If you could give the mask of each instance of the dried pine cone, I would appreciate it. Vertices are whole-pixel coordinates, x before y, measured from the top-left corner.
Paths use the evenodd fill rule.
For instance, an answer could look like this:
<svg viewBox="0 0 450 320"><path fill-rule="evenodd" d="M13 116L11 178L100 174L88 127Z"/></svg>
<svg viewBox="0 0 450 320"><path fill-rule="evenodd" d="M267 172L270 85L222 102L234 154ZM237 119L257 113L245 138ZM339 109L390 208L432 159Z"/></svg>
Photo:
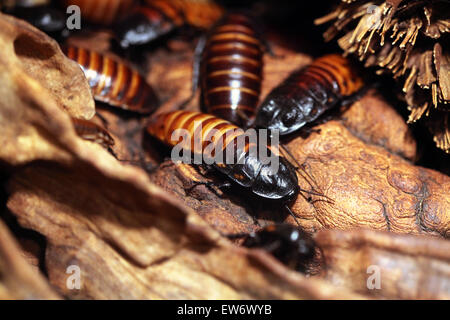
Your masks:
<svg viewBox="0 0 450 320"><path fill-rule="evenodd" d="M346 53L355 54L367 67L375 65L378 69L377 73L390 73L397 81L402 81L404 96L410 111L409 122L412 123L424 117L438 147L450 154L450 81L449 77L450 65L450 55L448 49L444 47L448 42L450 27L450 2L445 0L343 0L335 11L315 21L316 25L331 21L335 22L324 34L325 39L329 41L343 31L344 35L338 40L338 44Z"/></svg>

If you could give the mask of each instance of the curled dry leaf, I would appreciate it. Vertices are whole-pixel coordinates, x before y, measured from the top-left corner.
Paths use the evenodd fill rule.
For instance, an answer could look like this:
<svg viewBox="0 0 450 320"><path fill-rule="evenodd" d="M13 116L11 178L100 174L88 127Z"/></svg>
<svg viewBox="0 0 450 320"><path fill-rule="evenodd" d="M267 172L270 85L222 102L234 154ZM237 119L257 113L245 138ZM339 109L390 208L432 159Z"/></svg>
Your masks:
<svg viewBox="0 0 450 320"><path fill-rule="evenodd" d="M35 270L30 267L21 254L20 248L13 238L5 224L0 219L0 300L11 299L58 299L58 295L51 289L44 277Z"/></svg>
<svg viewBox="0 0 450 320"><path fill-rule="evenodd" d="M56 41L52 40L43 33L24 21L0 13L0 46L2 49L0 53L1 64L5 67L11 70L18 74L23 74L31 78L37 82L47 91L51 94L58 107L62 108L75 117L89 119L93 117L95 113L95 107L89 86L79 66L65 57Z"/></svg>
<svg viewBox="0 0 450 320"><path fill-rule="evenodd" d="M327 272L325 278L337 285L364 294L391 299L450 299L450 241L426 236L396 235L390 233L367 230L347 231L327 230L319 232L316 236L316 240L321 247L326 258Z"/></svg>
<svg viewBox="0 0 450 320"><path fill-rule="evenodd" d="M67 159L67 154L58 153L57 150L65 147L49 143L48 118L61 118L66 127L70 126L67 115L59 111L64 109L73 116L84 118L92 117L95 111L94 104L87 82L80 68L62 54L57 43L52 40L26 23L6 15L0 14L0 44L2 48L0 52L0 91L2 98L0 102L1 111L0 118L0 125L2 129L0 140L2 147L0 151L1 157L11 163L18 164L38 158L45 159L54 157L58 154ZM23 124L22 118L35 121L34 128ZM34 106L25 109L19 106Z"/></svg>
<svg viewBox="0 0 450 320"><path fill-rule="evenodd" d="M76 134L69 116L60 108L54 98L40 83L21 71L1 65L0 79L3 96L0 112L3 127L1 161L13 167L7 185L7 206L23 227L34 230L45 236L47 245L45 266L51 283L64 297L81 298L204 299L233 299L256 298L266 299L333 298L360 298L361 296L342 290L336 291L322 279L310 279L288 270L276 260L262 251L237 248L218 234L195 213L151 183L143 170L129 166L123 166L100 146L80 139ZM81 290L70 290L67 286L67 269L71 266L78 266L81 271ZM9 104L14 105L14 112L9 108Z"/></svg>

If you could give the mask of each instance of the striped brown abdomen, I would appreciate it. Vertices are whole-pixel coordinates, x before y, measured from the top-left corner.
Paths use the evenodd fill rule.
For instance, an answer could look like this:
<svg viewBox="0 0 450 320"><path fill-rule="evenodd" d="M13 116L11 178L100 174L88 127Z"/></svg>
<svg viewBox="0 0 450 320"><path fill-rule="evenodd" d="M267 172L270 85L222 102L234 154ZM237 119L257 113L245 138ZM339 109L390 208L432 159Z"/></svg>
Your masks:
<svg viewBox="0 0 450 320"><path fill-rule="evenodd" d="M231 13L224 18L214 29L209 36L202 56L201 75L201 83L203 102L207 112L241 126L247 124L247 119L251 119L255 114L259 99L261 88L263 61L262 45L251 19L245 15L238 13Z"/></svg>
<svg viewBox="0 0 450 320"><path fill-rule="evenodd" d="M326 111L332 108L344 99L349 97L358 92L363 86L363 80L355 69L348 60L340 55L334 54L330 54L314 60L312 64L305 68L294 72L284 81L279 86L272 90L263 102L258 112L255 122L256 127L279 130L281 136L294 132L305 125L315 120Z"/></svg>
<svg viewBox="0 0 450 320"><path fill-rule="evenodd" d="M111 57L97 53L97 52L75 47L64 48L65 54L80 65L88 81L95 99L102 102L127 110L139 113L146 114L153 112L159 105L159 101L153 89L148 85L143 77L136 71L119 61Z"/></svg>
<svg viewBox="0 0 450 320"><path fill-rule="evenodd" d="M104 25L110 25L112 24L124 16L137 4L137 0L94 0L96 1L88 0L62 0L63 4L66 6L75 5L79 7L81 11L82 18L94 23Z"/></svg>
<svg viewBox="0 0 450 320"><path fill-rule="evenodd" d="M271 148L265 145L260 144L258 140L247 139L244 131L227 121L208 114L185 111L174 111L176 112L164 113L156 116L147 128L148 133L167 145L174 147L178 146L194 155L203 154L202 161L206 161L231 180L255 194L266 199L287 201L298 195L298 182L295 170L284 158L272 153ZM271 157L269 162L263 161L262 154L258 148L265 148L267 157Z"/></svg>
<svg viewBox="0 0 450 320"><path fill-rule="evenodd" d="M224 150L227 145L237 137L243 134L243 130L225 120L216 117L212 115L198 112L182 111L175 111L161 114L154 118L147 129L150 134L162 142L172 147L177 146L185 137L187 142L182 148L196 154L202 154L207 146L214 147L218 146L218 149ZM182 136L175 131L180 129L185 130L189 137ZM213 146L209 146L212 142Z"/></svg>
<svg viewBox="0 0 450 320"><path fill-rule="evenodd" d="M331 54L319 58L313 61L313 63L304 70L294 74L293 79L299 88L314 88L314 86L322 86L328 93L333 94L339 99L341 99L352 95L362 88L363 85L363 81L349 61L349 60L338 54Z"/></svg>

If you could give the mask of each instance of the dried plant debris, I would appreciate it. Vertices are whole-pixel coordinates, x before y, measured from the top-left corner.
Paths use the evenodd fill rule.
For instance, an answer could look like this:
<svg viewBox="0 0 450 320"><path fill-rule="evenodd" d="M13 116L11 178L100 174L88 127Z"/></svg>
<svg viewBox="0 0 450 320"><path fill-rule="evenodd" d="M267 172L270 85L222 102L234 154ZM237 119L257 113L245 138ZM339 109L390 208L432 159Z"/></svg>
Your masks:
<svg viewBox="0 0 450 320"><path fill-rule="evenodd" d="M57 42L51 39L43 33L29 24L23 21L4 14L0 14L0 46L2 49L0 53L1 64L6 68L13 69L18 76L29 76L41 85L43 89L53 96L58 106L66 111L75 117L88 119L92 118L95 113L95 107L89 86L81 70L77 64L69 60L61 51Z"/></svg>
<svg viewBox="0 0 450 320"><path fill-rule="evenodd" d="M0 300L11 299L58 299L58 295L53 291L44 277L35 270L26 262L21 253L21 249L12 236L5 224L0 219Z"/></svg>
<svg viewBox="0 0 450 320"><path fill-rule="evenodd" d="M335 230L328 230L317 233L316 242L321 246L326 260L327 271L325 278L334 284L361 293L381 298L394 299L450 299L450 241L424 236L396 235L384 232L379 232L368 230L341 231Z"/></svg>
<svg viewBox="0 0 450 320"><path fill-rule="evenodd" d="M9 184L10 199L7 206L18 218L22 225L42 233L47 239L46 265L51 284L65 296L71 298L112 299L241 299L256 298L260 299L345 298L360 298L346 290L337 292L323 280L308 279L297 273L290 271L265 252L236 248L218 235L193 212L184 208L149 183L142 185L142 172L120 169L113 172L101 172L104 168L91 166L100 152L88 152L89 163L81 164L78 159L72 167L59 167L54 163L37 165L21 170ZM66 269L71 266L78 266L82 273L81 290L71 290L66 286L67 278ZM93 193L89 186L97 185L98 192Z"/></svg>
<svg viewBox="0 0 450 320"><path fill-rule="evenodd" d="M330 14L316 20L316 24L321 24L333 21L333 25L325 32L324 37L328 41L343 33L343 35L338 41L339 45L346 53L355 55L369 67L373 66L377 67L379 73L389 73L402 84L404 97L410 110L409 123L414 122L424 118L433 134L437 146L450 153L450 129L449 124L450 102L450 85L449 81L450 63L450 53L447 48L450 29L450 5L449 1L433 0L415 0L411 1L401 0L349 0L344 1Z"/></svg>
<svg viewBox="0 0 450 320"><path fill-rule="evenodd" d="M58 154L67 160L68 154L61 154L56 151L64 149L64 145L56 145L50 142L52 138L50 132L53 128L49 128L49 119L59 118L66 127L72 127L69 117L65 111L75 117L84 118L91 118L95 111L92 96L86 80L80 68L61 53L58 44L26 23L5 15L0 14L0 68L0 125L2 129L0 155L3 160L17 165L35 159L44 159L53 158ZM27 121L31 121L35 124L31 127Z"/></svg>

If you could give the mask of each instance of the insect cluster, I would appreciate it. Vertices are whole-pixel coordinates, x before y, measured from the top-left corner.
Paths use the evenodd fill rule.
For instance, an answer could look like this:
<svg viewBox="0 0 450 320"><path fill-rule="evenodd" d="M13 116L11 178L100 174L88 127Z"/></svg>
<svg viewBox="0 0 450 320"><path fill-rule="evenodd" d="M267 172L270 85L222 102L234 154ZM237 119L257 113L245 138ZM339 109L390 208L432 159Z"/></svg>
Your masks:
<svg viewBox="0 0 450 320"><path fill-rule="evenodd" d="M180 28L188 26L200 31L202 36L197 45L193 70L193 94L200 87L202 107L205 113L185 111L181 105L177 111L152 115L160 105L158 94L139 72L126 63L107 55L83 48L61 45L65 54L80 65L92 90L95 100L108 104L112 107L151 116L146 132L172 148L181 142L172 136L176 130L185 129L193 139L197 134L201 142L198 148L189 143L183 147L193 155L202 154L210 147L224 153L231 148L235 157L233 164L223 162L213 163L210 167L225 178L231 185L244 190L264 201L277 202L295 218L289 207L290 203L300 194L332 201L315 187L302 167L292 159L287 148L260 144L260 140L246 141L241 149L236 141L244 135L244 128L268 129L269 134L278 131L281 136L295 133L318 118L325 112L341 104L355 99L363 87L363 81L358 70L349 60L338 54L327 55L317 59L308 67L297 70L270 92L260 104L261 85L263 80L264 54L270 53L270 48L255 17L244 11L226 11L214 2L205 0L160 0L72 1L66 0L55 3L48 1L20 1L4 4L2 8L25 18L50 34L63 30L64 26L59 19L58 8L70 5L78 5L81 9L82 17L94 25L108 26L114 34L113 41L121 50L143 48ZM246 246L263 248L294 269L304 272L319 250L310 236L300 228L287 225L269 226L254 234L241 235ZM114 141L106 129L89 121L73 119L74 128L80 137L100 144L110 151ZM268 155L275 157L279 165L275 170L260 158L260 153L251 153L255 149L265 148ZM299 187L297 172L310 184L311 190L304 190ZM42 11L34 11L36 15L23 15L22 9L29 9L30 5L33 10L37 7ZM229 235L231 239L240 235ZM47 14L48 20L41 17Z"/></svg>

